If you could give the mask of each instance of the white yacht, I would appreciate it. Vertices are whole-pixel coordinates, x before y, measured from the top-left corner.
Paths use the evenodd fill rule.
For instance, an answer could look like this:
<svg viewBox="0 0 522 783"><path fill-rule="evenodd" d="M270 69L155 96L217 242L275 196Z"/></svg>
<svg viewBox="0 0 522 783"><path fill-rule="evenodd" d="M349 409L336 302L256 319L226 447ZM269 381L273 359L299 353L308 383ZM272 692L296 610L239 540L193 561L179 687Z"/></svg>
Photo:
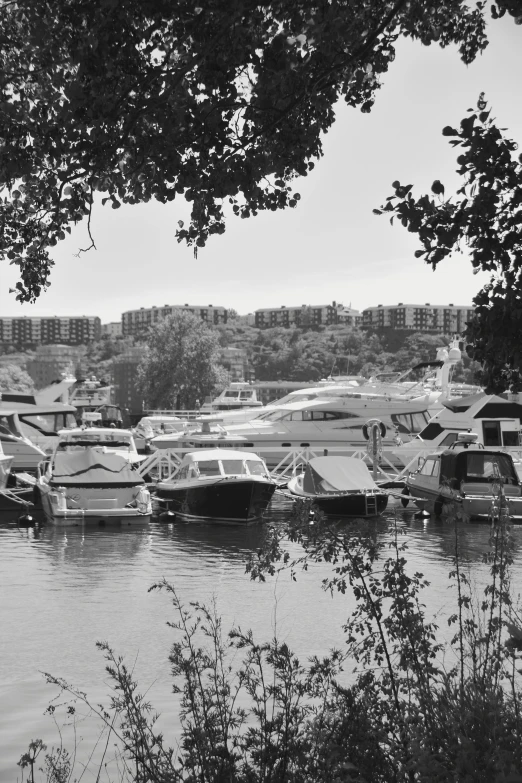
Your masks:
<svg viewBox="0 0 522 783"><path fill-rule="evenodd" d="M393 454L403 466L407 466L412 470L416 470L419 457L425 457L427 452L446 449L456 442L460 433L472 431L477 434L477 443L489 449L496 449L512 452L514 456L522 452L522 404L498 395L488 395L482 392L478 394L443 401L441 410L433 416L428 424L411 440L395 448Z"/></svg>
<svg viewBox="0 0 522 783"><path fill-rule="evenodd" d="M150 522L152 511L150 494L144 481L128 458L114 449L104 447L101 443L89 439L77 440L66 434L59 440L54 453L39 463L35 488L40 497L45 515L50 524L60 525L91 523L99 524L108 521L124 524Z"/></svg>
<svg viewBox="0 0 522 783"><path fill-rule="evenodd" d="M410 440L428 424L429 419L426 400L370 399L362 395L358 397L337 397L290 403L267 410L257 418L245 423L222 427L220 421L196 423L186 427L184 431L156 436L151 443L153 448L181 448L188 451L203 447L264 449L262 455L271 467L281 460L281 449L289 450L307 448L318 451L328 450L328 454L339 454L335 448L365 449L367 444L362 427L370 419L378 419L383 423L385 432L382 441L384 453L389 453L402 440ZM278 449L271 453L269 449Z"/></svg>
<svg viewBox="0 0 522 783"><path fill-rule="evenodd" d="M2 393L0 399L0 415L7 411L16 412L18 419L18 425L23 435L33 444L46 453L52 453L58 441L58 431L65 429L69 429L77 426L75 415L75 406L58 402L41 402L32 394Z"/></svg>
<svg viewBox="0 0 522 783"><path fill-rule="evenodd" d="M257 398L256 391L248 382L232 382L229 386L224 389L218 396L213 399L206 400L200 409L200 414L212 414L218 411L227 411L248 409L261 407L262 403Z"/></svg>
<svg viewBox="0 0 522 783"><path fill-rule="evenodd" d="M31 441L23 432L18 415L16 411L4 408L0 408L0 445L6 457L12 458L11 467L12 472L25 472L33 474L36 472L37 466L46 453Z"/></svg>

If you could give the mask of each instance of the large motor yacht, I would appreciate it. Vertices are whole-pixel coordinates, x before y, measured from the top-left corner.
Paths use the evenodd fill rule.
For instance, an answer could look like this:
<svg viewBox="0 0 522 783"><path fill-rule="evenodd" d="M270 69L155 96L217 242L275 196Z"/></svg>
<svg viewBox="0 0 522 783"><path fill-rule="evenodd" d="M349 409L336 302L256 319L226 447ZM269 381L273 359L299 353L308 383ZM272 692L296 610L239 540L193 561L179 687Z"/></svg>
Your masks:
<svg viewBox="0 0 522 783"><path fill-rule="evenodd" d="M516 457L522 450L522 405L515 401L496 395L488 395L483 392L458 399L444 400L441 409L413 439L395 448L393 453L402 465L407 466L412 470L416 469L420 458L424 458L427 452L446 449L456 442L460 433L473 431L477 436L477 443L487 448L512 452Z"/></svg>
<svg viewBox="0 0 522 783"><path fill-rule="evenodd" d="M323 453L326 449L330 455L344 453L347 447L356 451L367 447L363 426L372 418L382 421L384 433L382 440L383 452L387 455L402 440L409 440L426 427L429 419L426 400L370 399L364 396L307 400L303 402L289 403L267 411L249 422L228 426L225 430L218 420L213 431L211 421L203 422L203 428L197 425L187 426L185 431L161 435L152 439L151 445L156 449L179 448L189 451L199 448L212 447L263 450L262 455L270 466L278 463L281 458L281 450L287 450L308 448Z"/></svg>

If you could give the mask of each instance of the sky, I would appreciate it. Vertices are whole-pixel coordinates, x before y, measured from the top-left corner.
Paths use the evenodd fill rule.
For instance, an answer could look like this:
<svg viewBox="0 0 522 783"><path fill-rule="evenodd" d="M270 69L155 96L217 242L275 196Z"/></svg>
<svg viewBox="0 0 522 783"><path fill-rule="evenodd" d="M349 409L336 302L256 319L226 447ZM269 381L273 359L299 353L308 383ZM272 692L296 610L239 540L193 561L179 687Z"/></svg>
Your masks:
<svg viewBox="0 0 522 783"><path fill-rule="evenodd" d="M263 308L325 304L335 301L359 310L379 304L418 303L467 305L488 279L484 272L474 275L469 259L458 254L446 260L434 271L413 253L421 245L406 229L372 213L393 191L391 182L414 183L414 196L428 191L433 180L441 179L448 194L460 186L455 152L440 132L445 125L457 125L483 91L494 116L510 138L522 142L522 30L508 17L490 24L490 46L471 66L463 65L454 46L445 50L406 41L398 42L396 59L383 79L372 113L365 114L340 103L335 124L324 140L324 155L309 176L295 181L295 190L302 194L298 207L243 220L230 215L225 235L213 237L195 261L192 250L174 239L177 220L188 220L189 207L184 200L165 205L154 202L112 210L97 203L92 220L92 231L97 249L76 257L79 249L89 246L85 222L74 229L71 236L54 248L51 285L35 304L19 304L9 290L17 281L17 267L3 262L0 271L0 316L98 315L103 323L120 320L123 311L145 307L181 304L223 306L244 314Z"/></svg>

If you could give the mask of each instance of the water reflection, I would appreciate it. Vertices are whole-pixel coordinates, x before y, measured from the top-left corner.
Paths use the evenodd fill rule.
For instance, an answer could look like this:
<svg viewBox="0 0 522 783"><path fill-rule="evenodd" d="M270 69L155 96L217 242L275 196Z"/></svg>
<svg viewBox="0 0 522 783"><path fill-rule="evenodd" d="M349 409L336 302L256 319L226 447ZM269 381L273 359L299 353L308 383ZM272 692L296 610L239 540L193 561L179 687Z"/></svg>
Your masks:
<svg viewBox="0 0 522 783"><path fill-rule="evenodd" d="M103 680L103 661L95 649L95 640L104 639L133 660L141 683L150 690L151 702L173 722L177 721L170 693L168 652L174 637L166 622L172 615L167 595L147 592L150 585L164 577L173 583L183 601L210 601L215 595L225 630L234 624L253 629L258 641L269 639L277 632L304 659L313 654L324 655L331 646L343 647L344 639L341 627L354 607L351 594L331 596L322 590L321 581L332 573L330 564L315 564L305 573L298 573L296 583L286 571L262 584L252 583L244 568L247 556L261 547L266 533L265 523L246 528L157 522L127 529L117 526L56 528L37 519L34 528L17 525L17 512L0 514L0 627L4 630L0 637L0 698L3 708L0 720L0 746L10 751L0 755L0 782L16 780L16 762L31 737L49 737L49 722L42 712L51 695L39 673L42 669L64 677L91 693L107 692ZM398 504L390 507L384 519L367 524L367 530L379 540L391 544L397 525L400 543L407 542L409 568L423 572L430 583L424 595L428 615L447 615L455 605L449 574L455 550L455 527L434 517L420 518ZM490 529L486 524L459 525L457 529L460 549L481 589L487 572L481 557L488 548ZM514 559L513 578L515 594L521 590L521 528L514 529ZM268 520L280 523L286 518L291 504L280 498L273 505ZM300 550L294 544L291 550L297 556Z"/></svg>

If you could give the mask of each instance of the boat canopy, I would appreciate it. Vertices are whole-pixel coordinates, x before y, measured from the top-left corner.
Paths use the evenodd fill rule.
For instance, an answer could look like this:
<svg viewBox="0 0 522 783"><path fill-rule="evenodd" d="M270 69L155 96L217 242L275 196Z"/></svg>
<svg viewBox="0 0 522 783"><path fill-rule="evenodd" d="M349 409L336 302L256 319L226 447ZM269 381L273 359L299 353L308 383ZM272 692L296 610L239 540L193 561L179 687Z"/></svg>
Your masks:
<svg viewBox="0 0 522 783"><path fill-rule="evenodd" d="M312 494L323 494L327 492L341 492L363 490L374 490L378 489L365 463L361 460L353 457L335 456L325 456L312 459L307 464L303 481L303 488L305 492Z"/></svg>
<svg viewBox="0 0 522 783"><path fill-rule="evenodd" d="M520 482L511 455L501 452L470 448L462 450L455 450L449 449L441 453L441 464L440 473L441 479L446 479L450 481L455 478L458 483L462 481L475 482L487 482L492 481L497 473L504 478L510 479L510 483L518 485Z"/></svg>
<svg viewBox="0 0 522 783"><path fill-rule="evenodd" d="M473 418L486 419L515 418L522 422L522 405L517 402L508 400L501 396L481 393L456 399L444 400L442 403L446 408L455 413L462 413L468 410L479 401L483 403L474 413Z"/></svg>
<svg viewBox="0 0 522 783"><path fill-rule="evenodd" d="M180 465L190 464L195 462L202 463L206 461L223 460L243 460L256 461L262 463L265 461L254 452L229 449L205 449L185 454Z"/></svg>
<svg viewBox="0 0 522 783"><path fill-rule="evenodd" d="M473 395L469 395L457 398L447 399L441 401L443 406L453 412L463 412L469 409L473 405L481 400L485 402L488 397L484 392L481 392ZM505 402L505 400L494 395L489 395L489 398L496 402Z"/></svg>
<svg viewBox="0 0 522 783"><path fill-rule="evenodd" d="M131 467L127 459L117 454L106 453L93 449L87 449L77 452L57 452L54 459L52 475L50 484L54 486L74 486L78 487L99 486L112 486L116 485L121 487L138 486L144 484L143 480Z"/></svg>

